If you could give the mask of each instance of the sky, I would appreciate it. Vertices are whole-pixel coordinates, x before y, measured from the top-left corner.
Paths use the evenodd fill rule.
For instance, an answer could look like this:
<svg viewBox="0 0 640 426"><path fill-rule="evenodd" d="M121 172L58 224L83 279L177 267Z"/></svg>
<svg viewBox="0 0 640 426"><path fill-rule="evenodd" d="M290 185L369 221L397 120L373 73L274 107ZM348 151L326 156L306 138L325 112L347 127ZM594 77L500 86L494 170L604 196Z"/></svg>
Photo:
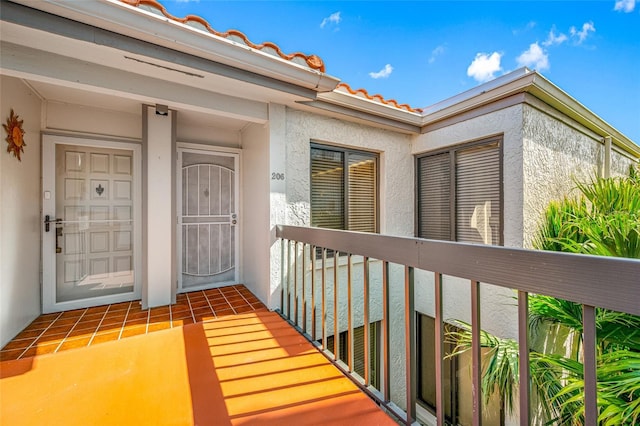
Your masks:
<svg viewBox="0 0 640 426"><path fill-rule="evenodd" d="M318 55L323 59L327 73L358 89L419 108L426 107L524 66L537 71L636 143L640 145L640 0L538 1L247 1L180 0L159 0L177 18L192 14L204 17L218 32L233 29L243 32L253 43L274 42L286 53L299 52Z"/></svg>

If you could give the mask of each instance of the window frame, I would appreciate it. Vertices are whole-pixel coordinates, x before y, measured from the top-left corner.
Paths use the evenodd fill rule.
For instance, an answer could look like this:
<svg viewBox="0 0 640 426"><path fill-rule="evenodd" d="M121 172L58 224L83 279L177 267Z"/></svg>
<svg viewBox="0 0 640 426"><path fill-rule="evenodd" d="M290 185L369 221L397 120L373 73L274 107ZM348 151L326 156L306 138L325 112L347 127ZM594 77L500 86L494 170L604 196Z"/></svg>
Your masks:
<svg viewBox="0 0 640 426"><path fill-rule="evenodd" d="M468 142L464 142L448 146L443 148L414 155L414 202L414 236L420 239L420 217L421 213L420 206L421 201L420 194L421 190L420 185L420 162L423 158L449 153L449 177L450 190L449 197L449 217L450 231L449 239L443 241L459 242L456 237L457 233L456 179L457 161L456 153L460 151L496 144L498 149L499 163L498 161L499 187L499 207L500 215L498 232L499 242L493 245L504 246L504 176L503 172L504 164L504 134L499 134Z"/></svg>
<svg viewBox="0 0 640 426"><path fill-rule="evenodd" d="M343 206L344 216L343 218L345 226L343 230L348 230L349 216L349 182L348 159L349 154L363 155L372 157L375 161L375 196L374 219L375 224L373 233L380 233L380 153L378 152L327 144L314 141L311 141L309 155L309 175L310 179L309 183L310 205L310 224L313 224L313 209L311 205L312 184L313 180L312 174L311 155L313 149L343 153Z"/></svg>

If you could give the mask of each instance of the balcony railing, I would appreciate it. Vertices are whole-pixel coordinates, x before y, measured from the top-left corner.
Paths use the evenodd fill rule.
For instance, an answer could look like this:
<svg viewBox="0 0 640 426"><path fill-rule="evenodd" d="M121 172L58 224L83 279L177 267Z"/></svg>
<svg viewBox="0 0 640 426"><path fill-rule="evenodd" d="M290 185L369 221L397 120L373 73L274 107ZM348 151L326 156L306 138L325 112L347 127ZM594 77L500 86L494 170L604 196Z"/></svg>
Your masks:
<svg viewBox="0 0 640 426"><path fill-rule="evenodd" d="M584 390L585 425L597 425L596 376L596 335L595 308L599 307L640 316L640 260L590 256L438 241L304 227L278 226L275 234L281 242L282 314L370 395L407 425L416 422L417 374L415 288L416 271L421 270L433 275L435 323L435 346L436 416L437 424L445 425L443 367L444 347L443 289L448 285L443 276L468 280L470 295L470 309L472 344L472 424L481 425L482 392L481 387L481 365L480 282L517 291L517 335L519 343L519 383L530 383L529 358L528 293L550 296L581 304L583 312ZM362 309L362 324L368 324L372 302L381 311L380 326L381 349L378 387L372 385L369 350L364 350L363 376L353 370L353 322L355 305ZM403 294L404 372L394 372L390 358L392 333L398 329L390 327L390 296L399 292ZM528 425L531 419L530 386L521 386L518 393L520 425ZM404 375L403 401L399 404L391 398L391 375ZM381 291L372 295L370 284L371 267L373 263L380 266ZM346 327L348 349L346 362L339 357L340 331ZM400 264L404 271L402 279L391 278L390 268ZM369 327L364 326L364 348L369 348L371 336ZM328 350L327 339L333 335L333 351ZM346 313L340 313L341 306L347 303ZM355 285L355 275L361 282Z"/></svg>

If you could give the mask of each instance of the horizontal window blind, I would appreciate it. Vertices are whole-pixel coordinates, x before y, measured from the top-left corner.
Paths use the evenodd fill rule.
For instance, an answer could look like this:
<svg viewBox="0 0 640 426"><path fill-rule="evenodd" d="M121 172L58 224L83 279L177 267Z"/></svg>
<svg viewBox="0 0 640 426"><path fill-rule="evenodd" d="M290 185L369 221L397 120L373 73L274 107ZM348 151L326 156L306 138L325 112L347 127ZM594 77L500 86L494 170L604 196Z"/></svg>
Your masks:
<svg viewBox="0 0 640 426"><path fill-rule="evenodd" d="M501 191L500 172L500 150L498 144L490 144L471 149L457 151L456 165L456 241L489 244L500 244L500 195Z"/></svg>
<svg viewBox="0 0 640 426"><path fill-rule="evenodd" d="M311 222L312 226L336 229L341 229L365 232L376 232L378 228L377 217L378 193L377 182L378 158L376 154L330 147L324 148L312 145L311 152Z"/></svg>
<svg viewBox="0 0 640 426"><path fill-rule="evenodd" d="M501 140L493 139L481 143L453 148L452 150L417 158L417 235L423 238L498 245L502 243L502 203Z"/></svg>
<svg viewBox="0 0 640 426"><path fill-rule="evenodd" d="M376 174L376 159L369 156L358 154L349 154L348 157L348 229L353 231L370 232L375 232L377 227L375 214L377 201L376 184L377 179Z"/></svg>
<svg viewBox="0 0 640 426"><path fill-rule="evenodd" d="M418 236L422 238L445 240L451 240L451 167L450 153L445 153L424 157L418 159L418 190L419 194L418 217Z"/></svg>
<svg viewBox="0 0 640 426"><path fill-rule="evenodd" d="M345 229L344 190L344 154L340 152L317 149L311 149L311 196L312 226L334 229Z"/></svg>

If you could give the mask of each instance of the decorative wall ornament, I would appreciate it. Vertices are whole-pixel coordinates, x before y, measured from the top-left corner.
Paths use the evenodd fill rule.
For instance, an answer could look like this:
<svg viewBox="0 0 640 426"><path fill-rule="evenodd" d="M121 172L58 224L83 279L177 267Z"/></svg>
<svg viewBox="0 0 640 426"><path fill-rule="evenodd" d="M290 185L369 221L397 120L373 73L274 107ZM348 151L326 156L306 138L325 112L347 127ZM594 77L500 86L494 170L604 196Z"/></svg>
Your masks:
<svg viewBox="0 0 640 426"><path fill-rule="evenodd" d="M8 142L7 152L12 153L21 162L21 152L24 152L24 147L26 144L23 137L25 133L22 127L23 123L23 120L19 120L19 116L11 109L9 118L7 120L7 124L2 125L7 133L6 141Z"/></svg>

